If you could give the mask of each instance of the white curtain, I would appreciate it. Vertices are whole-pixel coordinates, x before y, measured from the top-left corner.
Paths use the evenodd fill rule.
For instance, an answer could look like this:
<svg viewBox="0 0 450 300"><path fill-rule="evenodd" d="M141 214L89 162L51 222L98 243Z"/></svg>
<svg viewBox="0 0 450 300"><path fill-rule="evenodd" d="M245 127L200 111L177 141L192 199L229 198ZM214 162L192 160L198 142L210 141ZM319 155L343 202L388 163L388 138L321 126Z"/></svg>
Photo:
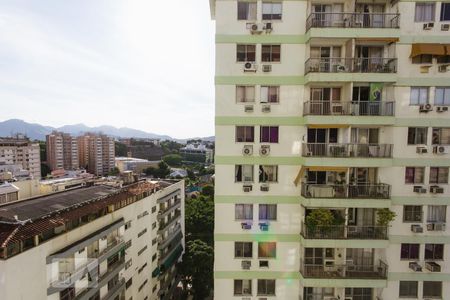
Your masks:
<svg viewBox="0 0 450 300"><path fill-rule="evenodd" d="M428 214L427 221L430 222L445 222L446 220L446 206L444 205L431 205L429 206L428 207Z"/></svg>

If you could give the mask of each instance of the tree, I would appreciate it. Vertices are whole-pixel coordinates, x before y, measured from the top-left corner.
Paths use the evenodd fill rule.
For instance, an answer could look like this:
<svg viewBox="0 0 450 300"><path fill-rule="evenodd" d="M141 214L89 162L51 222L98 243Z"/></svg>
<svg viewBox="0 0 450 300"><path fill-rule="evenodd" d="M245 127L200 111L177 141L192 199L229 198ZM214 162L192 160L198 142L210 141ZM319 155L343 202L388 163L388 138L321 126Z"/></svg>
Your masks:
<svg viewBox="0 0 450 300"><path fill-rule="evenodd" d="M312 228L312 229L318 226L322 227L331 226L334 222L334 217L331 211L326 209L320 208L321 209L316 209L312 210L310 214L306 216L305 223L308 228Z"/></svg>
<svg viewBox="0 0 450 300"><path fill-rule="evenodd" d="M187 201L185 207L185 226L187 234L187 238L191 240L197 239L201 239L207 243L212 246L213 244L214 222L214 200L209 197L201 196L197 198Z"/></svg>
<svg viewBox="0 0 450 300"><path fill-rule="evenodd" d="M207 185L202 188L201 194L207 197L215 198L214 197L214 186L210 185Z"/></svg>
<svg viewBox="0 0 450 300"><path fill-rule="evenodd" d="M164 155L163 160L164 162L171 166L181 166L182 162L182 158L180 155L176 154L175 154Z"/></svg>
<svg viewBox="0 0 450 300"><path fill-rule="evenodd" d="M377 224L380 226L385 226L389 225L389 223L395 219L396 215L396 213L387 208L377 209L377 215L378 219L377 220Z"/></svg>
<svg viewBox="0 0 450 300"><path fill-rule="evenodd" d="M41 177L44 178L49 174L51 173L51 171L47 164L45 163L41 163Z"/></svg>
<svg viewBox="0 0 450 300"><path fill-rule="evenodd" d="M212 246L198 239L186 242L186 250L183 256L183 260L181 264L180 272L182 275L182 281L184 286L187 287L187 283L191 283L195 300L200 300L204 299L209 295L213 285L213 270L214 254Z"/></svg>
<svg viewBox="0 0 450 300"><path fill-rule="evenodd" d="M148 176L152 176L156 178L163 178L167 177L170 173L170 169L168 165L163 161L162 161L158 164L158 168L150 167L147 168L143 170L146 175Z"/></svg>
<svg viewBox="0 0 450 300"><path fill-rule="evenodd" d="M111 169L108 173L109 176L116 176L120 174L120 172L119 168L115 167Z"/></svg>
<svg viewBox="0 0 450 300"><path fill-rule="evenodd" d="M127 146L124 144L120 142L116 142L114 143L115 147L115 156L122 157L126 157L128 154Z"/></svg>

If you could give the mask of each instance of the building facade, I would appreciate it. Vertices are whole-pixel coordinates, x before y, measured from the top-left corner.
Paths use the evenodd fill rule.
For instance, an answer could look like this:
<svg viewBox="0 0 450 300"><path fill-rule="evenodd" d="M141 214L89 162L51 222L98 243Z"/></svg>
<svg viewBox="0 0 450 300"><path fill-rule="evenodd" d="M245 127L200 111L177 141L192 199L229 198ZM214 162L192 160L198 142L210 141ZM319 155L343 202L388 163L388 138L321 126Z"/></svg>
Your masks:
<svg viewBox="0 0 450 300"><path fill-rule="evenodd" d="M55 131L50 134L46 136L47 163L49 167L52 171L60 169L70 170L74 170L79 168L78 148L77 138L72 136L67 133L57 132Z"/></svg>
<svg viewBox="0 0 450 300"><path fill-rule="evenodd" d="M21 136L14 137L0 138L0 165L4 166L4 167L8 166L19 167L24 170L28 171L33 178L41 178L40 153L40 149L38 143L31 142L28 138Z"/></svg>
<svg viewBox="0 0 450 300"><path fill-rule="evenodd" d="M115 151L113 138L102 134L96 134L86 133L86 134L77 138L79 162L79 167L88 169L88 172L99 176L106 175L115 167Z"/></svg>
<svg viewBox="0 0 450 300"><path fill-rule="evenodd" d="M0 219L0 270L3 278L0 283L0 299L169 299L178 283L176 264L181 258L184 245L184 182L160 182L140 181L124 187L116 187L101 185L85 187L1 206ZM23 282L27 283L24 289Z"/></svg>
<svg viewBox="0 0 450 300"><path fill-rule="evenodd" d="M444 225L449 217L450 117L450 33L450 4L445 2L419 1L262 1L210 0L211 13L216 25L215 101L216 105L215 202L215 299L341 299L350 300L399 299L447 299L450 292L449 227ZM390 211L396 215L391 221Z"/></svg>

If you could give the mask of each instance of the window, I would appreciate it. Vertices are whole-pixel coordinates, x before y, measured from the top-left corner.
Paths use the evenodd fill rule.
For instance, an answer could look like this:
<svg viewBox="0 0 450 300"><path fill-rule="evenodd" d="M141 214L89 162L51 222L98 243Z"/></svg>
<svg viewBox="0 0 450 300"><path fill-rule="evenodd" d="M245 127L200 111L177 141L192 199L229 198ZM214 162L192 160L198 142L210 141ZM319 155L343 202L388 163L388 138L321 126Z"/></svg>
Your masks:
<svg viewBox="0 0 450 300"><path fill-rule="evenodd" d="M401 259L419 259L419 252L420 244L401 244Z"/></svg>
<svg viewBox="0 0 450 300"><path fill-rule="evenodd" d="M437 145L449 145L450 143L450 128L433 128L432 131L432 144Z"/></svg>
<svg viewBox="0 0 450 300"><path fill-rule="evenodd" d="M140 250L138 252L138 256L140 256L147 248L147 246L145 246Z"/></svg>
<svg viewBox="0 0 450 300"><path fill-rule="evenodd" d="M152 229L155 229L157 225L155 221L153 224L152 222Z"/></svg>
<svg viewBox="0 0 450 300"><path fill-rule="evenodd" d="M277 220L277 205L275 204L259 204L259 220Z"/></svg>
<svg viewBox="0 0 450 300"><path fill-rule="evenodd" d="M253 86L236 86L236 102L241 103L255 102L255 87Z"/></svg>
<svg viewBox="0 0 450 300"><path fill-rule="evenodd" d="M126 283L126 289L128 289L132 284L132 276Z"/></svg>
<svg viewBox="0 0 450 300"><path fill-rule="evenodd" d="M428 88L426 87L411 87L410 94L410 105L420 105L427 104L428 102L428 93L429 95Z"/></svg>
<svg viewBox="0 0 450 300"><path fill-rule="evenodd" d="M444 244L425 244L425 260L442 260L443 258L444 248Z"/></svg>
<svg viewBox="0 0 450 300"><path fill-rule="evenodd" d="M415 12L415 22L430 22L434 21L435 17L435 3L416 3Z"/></svg>
<svg viewBox="0 0 450 300"><path fill-rule="evenodd" d="M254 126L236 126L235 141L238 142L254 142Z"/></svg>
<svg viewBox="0 0 450 300"><path fill-rule="evenodd" d="M279 86L261 86L261 90L260 101L262 103L279 103Z"/></svg>
<svg viewBox="0 0 450 300"><path fill-rule="evenodd" d="M450 63L450 55L440 55L436 57L437 59L437 63L440 64L446 64Z"/></svg>
<svg viewBox="0 0 450 300"><path fill-rule="evenodd" d="M408 130L408 145L427 144L427 134L428 128L424 127L409 127Z"/></svg>
<svg viewBox="0 0 450 300"><path fill-rule="evenodd" d="M125 266L125 270L127 270L132 264L132 259L130 259L126 262Z"/></svg>
<svg viewBox="0 0 450 300"><path fill-rule="evenodd" d="M257 8L257 3L255 2L242 1L238 1L237 6L237 16L238 20L256 20Z"/></svg>
<svg viewBox="0 0 450 300"><path fill-rule="evenodd" d="M277 182L277 180L278 166L270 165L267 165L263 166L259 166L259 182L263 182L261 183L268 182Z"/></svg>
<svg viewBox="0 0 450 300"><path fill-rule="evenodd" d="M429 183L432 184L447 184L448 182L448 174L449 168L447 167L430 167L430 176Z"/></svg>
<svg viewBox="0 0 450 300"><path fill-rule="evenodd" d="M129 230L127 229L131 228L131 221L129 221L125 223L125 230Z"/></svg>
<svg viewBox="0 0 450 300"><path fill-rule="evenodd" d="M441 6L441 11L440 20L443 21L450 21L450 2L446 2L448 3L442 3Z"/></svg>
<svg viewBox="0 0 450 300"><path fill-rule="evenodd" d="M145 229L138 233L138 239L140 237L147 232L147 231L146 227Z"/></svg>
<svg viewBox="0 0 450 300"><path fill-rule="evenodd" d="M147 279L139 286L138 291L139 292L144 288L148 281Z"/></svg>
<svg viewBox="0 0 450 300"><path fill-rule="evenodd" d="M235 242L235 258L252 258L252 247L253 243L251 242Z"/></svg>
<svg viewBox="0 0 450 300"><path fill-rule="evenodd" d="M423 167L406 167L405 172L405 183L408 184L423 184L424 182L424 176L425 168Z"/></svg>
<svg viewBox="0 0 450 300"><path fill-rule="evenodd" d="M248 279L245 279L241 280L234 280L234 295L240 295L251 296L252 294L252 281Z"/></svg>
<svg viewBox="0 0 450 300"><path fill-rule="evenodd" d="M235 168L235 181L238 182L253 182L253 165L236 165Z"/></svg>
<svg viewBox="0 0 450 300"><path fill-rule="evenodd" d="M441 299L442 297L442 282L436 281L424 281L423 284L423 298L437 298Z"/></svg>
<svg viewBox="0 0 450 300"><path fill-rule="evenodd" d="M254 45L237 45L237 61L240 62L254 62L256 59L256 46Z"/></svg>
<svg viewBox="0 0 450 300"><path fill-rule="evenodd" d="M431 64L433 56L428 54L423 54L419 55L412 57L412 63L415 64Z"/></svg>
<svg viewBox="0 0 450 300"><path fill-rule="evenodd" d="M261 126L260 129L260 142L263 143L278 143L279 131L279 127L277 126Z"/></svg>
<svg viewBox="0 0 450 300"><path fill-rule="evenodd" d="M258 257L261 258L276 258L276 242L259 242L258 245Z"/></svg>
<svg viewBox="0 0 450 300"><path fill-rule="evenodd" d="M262 45L262 52L261 61L264 62L280 62L281 48L281 46L279 45Z"/></svg>
<svg viewBox="0 0 450 300"><path fill-rule="evenodd" d="M157 207L155 206L153 206L151 212L154 213L156 212Z"/></svg>
<svg viewBox="0 0 450 300"><path fill-rule="evenodd" d="M235 219L238 220L253 220L253 204L235 204Z"/></svg>
<svg viewBox="0 0 450 300"><path fill-rule="evenodd" d="M445 223L446 221L446 205L430 205L428 206L427 217L427 222L438 223Z"/></svg>
<svg viewBox="0 0 450 300"><path fill-rule="evenodd" d="M399 288L399 297L412 298L417 298L418 294L418 282L416 281L400 281Z"/></svg>
<svg viewBox="0 0 450 300"><path fill-rule="evenodd" d="M275 280L267 279L258 279L258 290L257 292L258 296L263 295L275 296Z"/></svg>
<svg viewBox="0 0 450 300"><path fill-rule="evenodd" d="M406 205L405 204L403 211L403 221L406 222L422 222L422 206Z"/></svg>
<svg viewBox="0 0 450 300"><path fill-rule="evenodd" d="M434 104L437 105L450 106L450 87L436 87L435 94Z"/></svg>
<svg viewBox="0 0 450 300"><path fill-rule="evenodd" d="M264 1L262 4L262 19L265 20L281 20L282 18L282 3L280 2L274 2Z"/></svg>

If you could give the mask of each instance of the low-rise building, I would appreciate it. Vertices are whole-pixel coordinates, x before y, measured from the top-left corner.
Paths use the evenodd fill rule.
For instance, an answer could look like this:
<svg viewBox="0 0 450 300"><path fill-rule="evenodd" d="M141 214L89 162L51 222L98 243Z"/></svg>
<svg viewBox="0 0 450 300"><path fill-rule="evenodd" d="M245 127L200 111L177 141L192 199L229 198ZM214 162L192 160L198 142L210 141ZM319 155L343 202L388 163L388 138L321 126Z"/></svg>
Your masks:
<svg viewBox="0 0 450 300"><path fill-rule="evenodd" d="M0 166L6 166L17 165L21 167L21 169L29 171L31 176L35 178L41 178L40 151L39 144L31 141L24 136L20 135L16 135L15 137L8 137L0 138Z"/></svg>
<svg viewBox="0 0 450 300"><path fill-rule="evenodd" d="M0 281L0 299L168 299L178 284L176 264L181 258L184 246L184 181L162 182L144 180L126 186L94 185L34 198L24 201L2 205L0 211L0 273L3 277Z"/></svg>
<svg viewBox="0 0 450 300"><path fill-rule="evenodd" d="M119 170L122 173L126 171L131 171L135 173L135 174L139 174L143 172L146 168L152 167L157 168L159 163L160 163L160 160L156 161L151 161L144 159L128 157L116 157L115 160L115 165Z"/></svg>
<svg viewBox="0 0 450 300"><path fill-rule="evenodd" d="M188 144L184 147L179 150L180 154L182 157L184 161L191 162L196 162L209 164L213 162L213 150L209 148L204 144L196 143L192 143L194 144Z"/></svg>

